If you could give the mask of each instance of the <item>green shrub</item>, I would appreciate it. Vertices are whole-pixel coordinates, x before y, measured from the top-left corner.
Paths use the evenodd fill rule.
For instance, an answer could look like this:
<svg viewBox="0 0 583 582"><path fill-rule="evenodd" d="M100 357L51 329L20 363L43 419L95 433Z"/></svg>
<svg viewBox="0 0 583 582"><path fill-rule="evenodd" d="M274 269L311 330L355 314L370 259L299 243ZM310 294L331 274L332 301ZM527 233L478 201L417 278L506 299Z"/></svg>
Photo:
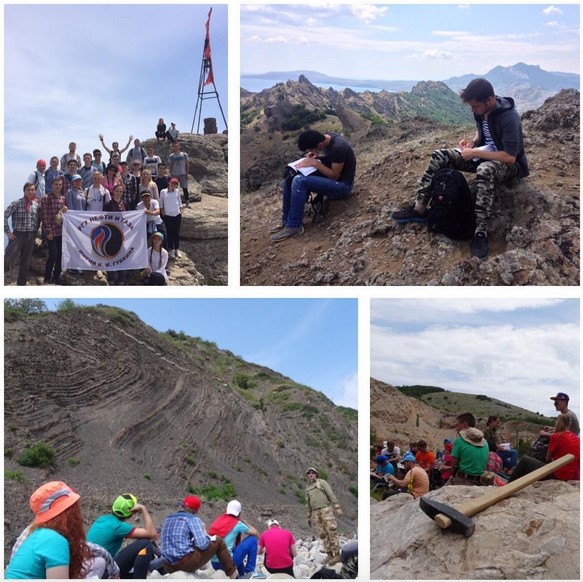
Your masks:
<svg viewBox="0 0 583 582"><path fill-rule="evenodd" d="M240 388L244 390L255 388L257 386L257 382L252 379L249 375L241 372L238 372L233 379L234 383Z"/></svg>
<svg viewBox="0 0 583 582"><path fill-rule="evenodd" d="M193 457L189 456L188 455L185 459L185 462L189 465L195 465L195 459Z"/></svg>
<svg viewBox="0 0 583 582"><path fill-rule="evenodd" d="M73 300L69 298L66 298L57 304L57 308L56 309L58 313L66 313L76 308L77 308L77 306Z"/></svg>
<svg viewBox="0 0 583 582"><path fill-rule="evenodd" d="M213 484L197 488L193 488L193 493L203 498L208 501L229 500L237 497L234 485L230 482L220 485L215 485Z"/></svg>
<svg viewBox="0 0 583 582"><path fill-rule="evenodd" d="M54 449L45 443L40 442L35 445L26 448L17 461L20 465L29 467L46 468L55 466L56 462L56 453Z"/></svg>
<svg viewBox="0 0 583 582"><path fill-rule="evenodd" d="M6 322L16 321L31 316L47 313L48 309L44 301L37 299L28 299L6 299L4 303L4 318Z"/></svg>
<svg viewBox="0 0 583 582"><path fill-rule="evenodd" d="M358 497L358 488L355 486L352 485L348 487L348 491L356 497Z"/></svg>
<svg viewBox="0 0 583 582"><path fill-rule="evenodd" d="M23 473L19 471L5 470L5 480L9 480L21 482L22 483L26 481L26 477Z"/></svg>
<svg viewBox="0 0 583 582"><path fill-rule="evenodd" d="M81 461L77 458L69 458L68 461L69 466L71 467L75 467L79 465Z"/></svg>

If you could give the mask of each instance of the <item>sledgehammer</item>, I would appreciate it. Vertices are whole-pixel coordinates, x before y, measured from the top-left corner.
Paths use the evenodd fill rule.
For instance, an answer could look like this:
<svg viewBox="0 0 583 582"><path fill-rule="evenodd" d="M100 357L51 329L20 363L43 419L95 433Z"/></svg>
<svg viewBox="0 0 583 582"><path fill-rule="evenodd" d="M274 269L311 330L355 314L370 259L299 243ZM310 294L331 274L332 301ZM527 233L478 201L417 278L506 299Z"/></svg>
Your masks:
<svg viewBox="0 0 583 582"><path fill-rule="evenodd" d="M573 454L568 454L508 484L482 496L471 500L455 508L425 497L420 497L420 508L438 524L440 528L447 529L464 534L467 538L473 534L475 527L472 516L523 489L535 482L551 474L559 468L571 463L575 458Z"/></svg>

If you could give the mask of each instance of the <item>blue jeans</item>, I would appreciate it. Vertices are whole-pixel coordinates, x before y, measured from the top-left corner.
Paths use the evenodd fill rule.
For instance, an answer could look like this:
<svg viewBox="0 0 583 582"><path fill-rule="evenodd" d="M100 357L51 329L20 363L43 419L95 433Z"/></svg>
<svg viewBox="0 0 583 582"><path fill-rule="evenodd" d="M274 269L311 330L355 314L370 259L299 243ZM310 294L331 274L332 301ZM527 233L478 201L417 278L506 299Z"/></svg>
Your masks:
<svg viewBox="0 0 583 582"><path fill-rule="evenodd" d="M348 197L352 190L352 184L336 181L320 176L304 176L300 174L294 177L290 187L285 180L282 185L283 195L282 224L292 228L301 227L304 214L304 208L309 192L314 192L322 194L331 199L343 199Z"/></svg>
<svg viewBox="0 0 583 582"><path fill-rule="evenodd" d="M258 546L258 539L254 536L249 536L244 539L233 549L232 556L233 561L240 577L247 573L254 572L256 567L257 552ZM215 570L222 569L221 563L216 562L210 562ZM246 564L245 562L245 558L247 558Z"/></svg>
<svg viewBox="0 0 583 582"><path fill-rule="evenodd" d="M496 451L498 455L503 461L503 465L507 468L511 468L516 466L518 461L518 451L514 449L510 449L505 451Z"/></svg>

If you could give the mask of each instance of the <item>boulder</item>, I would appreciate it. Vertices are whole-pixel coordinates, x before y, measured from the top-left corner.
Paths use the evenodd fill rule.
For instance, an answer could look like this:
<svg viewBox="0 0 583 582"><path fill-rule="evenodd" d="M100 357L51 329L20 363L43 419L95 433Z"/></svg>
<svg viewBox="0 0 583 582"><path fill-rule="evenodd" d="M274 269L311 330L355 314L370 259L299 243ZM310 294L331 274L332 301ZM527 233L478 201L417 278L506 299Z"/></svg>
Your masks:
<svg viewBox="0 0 583 582"><path fill-rule="evenodd" d="M579 482L548 480L538 482L474 516L475 532L469 537L442 530L420 509L418 501L407 495L398 495L371 505L371 579L580 579L579 516L580 493ZM447 486L426 495L441 502L454 506L490 491L491 487Z"/></svg>

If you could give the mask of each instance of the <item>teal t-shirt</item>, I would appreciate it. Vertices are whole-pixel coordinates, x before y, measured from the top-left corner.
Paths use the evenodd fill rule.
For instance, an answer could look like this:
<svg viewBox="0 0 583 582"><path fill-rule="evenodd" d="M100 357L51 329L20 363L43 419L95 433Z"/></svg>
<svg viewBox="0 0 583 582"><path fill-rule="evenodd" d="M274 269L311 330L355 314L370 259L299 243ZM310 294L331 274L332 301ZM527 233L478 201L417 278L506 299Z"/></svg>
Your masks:
<svg viewBox="0 0 583 582"><path fill-rule="evenodd" d="M87 534L87 541L103 546L113 557L118 553L124 540L135 528L126 522L119 519L112 514L101 516L93 523Z"/></svg>
<svg viewBox="0 0 583 582"><path fill-rule="evenodd" d="M238 534L242 534L247 533L249 529L249 526L242 522L238 521L234 528L224 537L224 542L232 556L232 554ZM212 559L213 562L219 562L218 556L214 555Z"/></svg>
<svg viewBox="0 0 583 582"><path fill-rule="evenodd" d="M5 573L5 579L46 579L46 569L61 566L68 566L70 562L69 543L65 537L53 530L46 528L37 528L25 540L13 556Z"/></svg>
<svg viewBox="0 0 583 582"><path fill-rule="evenodd" d="M478 476L482 474L486 469L488 458L488 446L479 447L469 444L459 436L454 442L451 456L457 458L458 462L457 466L459 470L469 475Z"/></svg>

